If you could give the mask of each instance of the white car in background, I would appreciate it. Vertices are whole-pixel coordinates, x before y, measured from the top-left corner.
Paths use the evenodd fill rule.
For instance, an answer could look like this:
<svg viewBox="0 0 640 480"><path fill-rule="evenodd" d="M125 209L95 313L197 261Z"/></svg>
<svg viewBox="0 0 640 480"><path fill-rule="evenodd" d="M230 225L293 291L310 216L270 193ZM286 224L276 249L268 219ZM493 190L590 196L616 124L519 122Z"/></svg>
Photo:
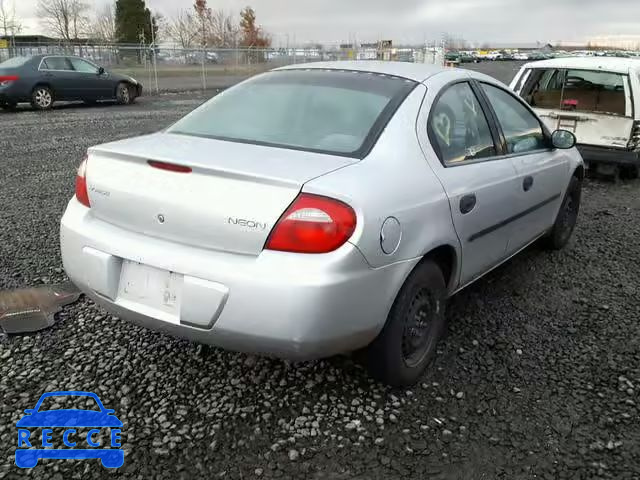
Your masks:
<svg viewBox="0 0 640 480"><path fill-rule="evenodd" d="M571 131L576 135L579 149L588 167L602 174L632 178L638 178L640 163L640 60L628 58L567 57L530 63L523 66L510 85L512 89L529 103L551 130L562 129Z"/></svg>

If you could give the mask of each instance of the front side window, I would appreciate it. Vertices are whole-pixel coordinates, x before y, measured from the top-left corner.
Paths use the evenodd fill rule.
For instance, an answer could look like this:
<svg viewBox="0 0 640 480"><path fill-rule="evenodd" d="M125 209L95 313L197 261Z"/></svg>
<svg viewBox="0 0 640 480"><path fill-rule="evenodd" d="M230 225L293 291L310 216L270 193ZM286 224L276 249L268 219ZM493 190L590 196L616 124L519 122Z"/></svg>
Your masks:
<svg viewBox="0 0 640 480"><path fill-rule="evenodd" d="M487 119L473 91L468 83L464 82L453 85L446 90L432 107L428 126L432 143L439 155L442 162L447 166L469 160L484 158L496 155L496 150Z"/></svg>
<svg viewBox="0 0 640 480"><path fill-rule="evenodd" d="M506 140L508 153L523 153L542 149L546 148L546 142L543 130L539 121L523 104L509 93L501 89L491 85L482 83L482 87L490 102L495 112L504 134Z"/></svg>
<svg viewBox="0 0 640 480"><path fill-rule="evenodd" d="M326 70L290 71L271 72L254 78L222 93L172 126L167 132L245 143L249 143L358 157L381 132L387 120L416 84L412 81L391 76L348 71Z"/></svg>
<svg viewBox="0 0 640 480"><path fill-rule="evenodd" d="M61 71L59 70L71 71L72 69L71 65L68 60L64 57L48 57L43 60L41 68L48 70L56 70Z"/></svg>
<svg viewBox="0 0 640 480"><path fill-rule="evenodd" d="M84 60L77 58L69 58L69 59L75 71L83 73L87 73L96 74L98 73L98 67Z"/></svg>

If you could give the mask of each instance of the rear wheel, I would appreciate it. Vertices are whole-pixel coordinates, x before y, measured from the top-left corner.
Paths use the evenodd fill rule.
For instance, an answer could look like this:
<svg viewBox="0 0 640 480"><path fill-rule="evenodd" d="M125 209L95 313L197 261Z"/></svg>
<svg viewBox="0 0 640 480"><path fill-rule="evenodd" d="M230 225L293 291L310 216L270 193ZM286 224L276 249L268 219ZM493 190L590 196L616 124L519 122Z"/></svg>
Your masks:
<svg viewBox="0 0 640 480"><path fill-rule="evenodd" d="M41 110L48 110L52 108L54 100L54 96L52 91L49 87L45 86L36 86L32 93L31 100L31 104L34 109Z"/></svg>
<svg viewBox="0 0 640 480"><path fill-rule="evenodd" d="M17 108L17 103L13 102L8 102L0 104L0 108L7 111L15 111Z"/></svg>
<svg viewBox="0 0 640 480"><path fill-rule="evenodd" d="M640 167L633 165L629 165L631 166L625 166L621 168L620 173L620 177L624 179L635 179L639 178L640 174Z"/></svg>
<svg viewBox="0 0 640 480"><path fill-rule="evenodd" d="M446 285L441 269L432 260L426 260L413 271L401 289L390 312L383 330L366 351L369 370L373 377L389 385L396 386L406 386L415 384L425 371L435 355L437 344L444 332L446 323L445 319Z"/></svg>
<svg viewBox="0 0 640 480"><path fill-rule="evenodd" d="M130 86L123 82L117 85L116 92L116 99L118 104L125 105L132 103L133 94L132 94Z"/></svg>
<svg viewBox="0 0 640 480"><path fill-rule="evenodd" d="M552 229L544 239L544 243L547 248L554 250L562 249L568 242L576 225L580 206L582 182L579 178L573 176L570 182L566 193Z"/></svg>

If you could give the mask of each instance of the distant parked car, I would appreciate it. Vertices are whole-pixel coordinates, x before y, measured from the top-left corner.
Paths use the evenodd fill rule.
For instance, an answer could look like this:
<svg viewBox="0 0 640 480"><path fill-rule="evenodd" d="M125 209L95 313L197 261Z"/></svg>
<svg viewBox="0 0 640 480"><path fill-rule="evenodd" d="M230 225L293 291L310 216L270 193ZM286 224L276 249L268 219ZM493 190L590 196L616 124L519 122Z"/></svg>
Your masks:
<svg viewBox="0 0 640 480"><path fill-rule="evenodd" d="M220 60L218 54L215 52L208 51L203 53L202 51L195 51L193 52L187 53L185 58L187 64L201 64L204 58L205 63L213 64L217 64Z"/></svg>
<svg viewBox="0 0 640 480"><path fill-rule="evenodd" d="M512 60L522 61L526 61L530 59L529 54L520 52L513 54L512 58L514 59Z"/></svg>
<svg viewBox="0 0 640 480"><path fill-rule="evenodd" d="M36 110L48 110L58 101L69 101L80 100L90 104L99 100L114 100L121 104L129 104L142 94L142 84L129 76L111 73L84 58L60 55L39 55L28 57L14 57L0 64L0 107L9 110L14 109L19 102L29 102Z"/></svg>
<svg viewBox="0 0 640 480"><path fill-rule="evenodd" d="M432 359L445 328L445 300L540 238L549 248L560 249L569 241L578 217L583 166L571 132L549 130L522 100L493 78L479 73L415 63L369 61L296 64L260 75L232 87L159 133L91 147L76 176L76 191L61 221L61 246L63 265L72 282L111 313L139 324L221 347L303 360L363 349L372 375L392 385L416 383Z"/></svg>
<svg viewBox="0 0 640 480"><path fill-rule="evenodd" d="M526 64L521 69L512 82L511 88L529 103L551 129L562 128L572 131L577 137L578 147L588 167L592 170L610 176L620 175L636 179L640 172L640 61L635 59L596 57L566 57Z"/></svg>

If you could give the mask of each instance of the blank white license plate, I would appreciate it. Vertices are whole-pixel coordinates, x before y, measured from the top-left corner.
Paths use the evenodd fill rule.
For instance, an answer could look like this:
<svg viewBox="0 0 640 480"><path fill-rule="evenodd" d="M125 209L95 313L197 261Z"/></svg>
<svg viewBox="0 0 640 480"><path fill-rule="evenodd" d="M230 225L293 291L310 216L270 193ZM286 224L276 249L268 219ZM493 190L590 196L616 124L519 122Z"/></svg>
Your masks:
<svg viewBox="0 0 640 480"><path fill-rule="evenodd" d="M124 306L140 313L173 323L179 323L180 317L180 309L183 286L183 275L131 261L125 260L122 266L117 302Z"/></svg>

